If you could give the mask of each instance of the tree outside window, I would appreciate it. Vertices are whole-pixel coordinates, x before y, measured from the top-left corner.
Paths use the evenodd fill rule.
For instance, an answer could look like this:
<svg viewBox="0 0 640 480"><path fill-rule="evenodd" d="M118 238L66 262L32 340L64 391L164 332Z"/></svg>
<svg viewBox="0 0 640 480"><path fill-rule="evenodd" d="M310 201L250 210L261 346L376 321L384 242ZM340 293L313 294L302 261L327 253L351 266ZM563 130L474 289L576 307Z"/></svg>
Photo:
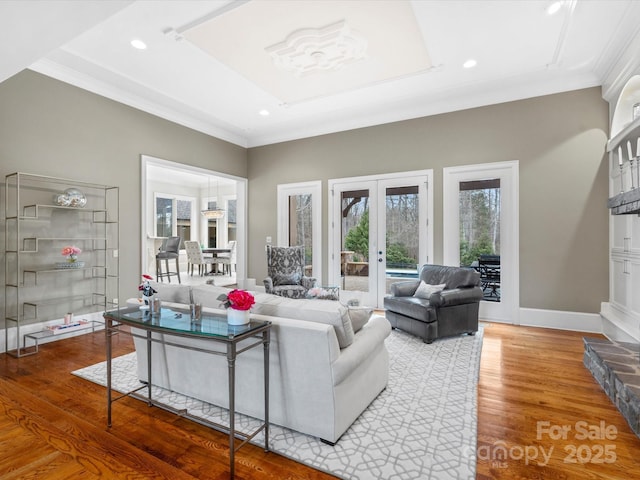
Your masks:
<svg viewBox="0 0 640 480"><path fill-rule="evenodd" d="M305 253L305 265L312 265L312 249L313 245L312 216L312 194L301 194L289 196L289 245L303 245Z"/></svg>
<svg viewBox="0 0 640 480"><path fill-rule="evenodd" d="M386 208L385 216L386 220L386 261L388 267L416 269L418 254L418 187L414 186L394 187L387 188L385 200ZM343 232L347 232L344 238L344 249L355 252L354 261L369 262L369 219L368 196L364 196L362 191L343 192Z"/></svg>
<svg viewBox="0 0 640 480"><path fill-rule="evenodd" d="M469 267L481 255L500 255L500 179L479 181L460 182L459 208L460 214L460 265Z"/></svg>

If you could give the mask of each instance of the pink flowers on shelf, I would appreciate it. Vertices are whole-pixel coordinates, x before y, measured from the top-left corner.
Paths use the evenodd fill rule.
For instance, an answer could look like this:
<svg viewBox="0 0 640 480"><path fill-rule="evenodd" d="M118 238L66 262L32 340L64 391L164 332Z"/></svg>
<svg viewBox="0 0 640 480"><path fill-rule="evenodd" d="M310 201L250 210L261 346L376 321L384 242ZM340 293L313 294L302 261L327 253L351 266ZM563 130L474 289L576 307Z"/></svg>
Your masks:
<svg viewBox="0 0 640 480"><path fill-rule="evenodd" d="M82 253L81 249L75 246L66 246L62 249L61 254L66 257L68 262L74 262L77 260L77 256Z"/></svg>

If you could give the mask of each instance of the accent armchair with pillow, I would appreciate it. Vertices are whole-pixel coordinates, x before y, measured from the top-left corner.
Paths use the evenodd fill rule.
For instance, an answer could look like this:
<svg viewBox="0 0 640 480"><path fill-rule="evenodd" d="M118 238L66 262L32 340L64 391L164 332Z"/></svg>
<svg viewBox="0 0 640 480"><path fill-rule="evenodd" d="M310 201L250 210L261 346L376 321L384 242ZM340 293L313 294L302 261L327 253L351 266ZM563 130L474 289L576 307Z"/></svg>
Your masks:
<svg viewBox="0 0 640 480"><path fill-rule="evenodd" d="M315 286L316 279L312 277L308 277L304 275L305 262L304 246L282 247L275 247L267 244L267 276L264 280L265 291L268 293L290 298L304 298L309 290Z"/></svg>
<svg viewBox="0 0 640 480"><path fill-rule="evenodd" d="M472 269L434 265L424 265L420 270L419 280L396 282L390 286L391 296L385 297L384 302L386 317L393 328L398 328L420 337L427 344L438 338L465 333L474 334L478 329L479 302L483 297L479 273Z"/></svg>

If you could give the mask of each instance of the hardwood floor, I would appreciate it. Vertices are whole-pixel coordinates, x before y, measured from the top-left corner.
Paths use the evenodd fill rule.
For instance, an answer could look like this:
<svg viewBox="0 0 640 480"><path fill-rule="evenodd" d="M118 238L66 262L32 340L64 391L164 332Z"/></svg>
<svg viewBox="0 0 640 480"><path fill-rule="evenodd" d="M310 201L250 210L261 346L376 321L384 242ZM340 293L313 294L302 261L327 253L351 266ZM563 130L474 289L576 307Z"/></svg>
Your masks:
<svg viewBox="0 0 640 480"><path fill-rule="evenodd" d="M115 403L113 409L113 427L106 427L106 394L104 388L69 374L73 370L102 361L105 357L104 331L64 340L41 346L39 354L16 359L5 354L0 356L0 476L1 480L34 478L52 480L78 478L139 479L228 479L228 441L225 435L157 408L149 408L142 402L127 398ZM291 479L329 479L335 478L251 445L246 445L236 453L236 479ZM116 335L113 342L114 357L134 350L129 335Z"/></svg>
<svg viewBox="0 0 640 480"><path fill-rule="evenodd" d="M479 407L477 480L491 479L629 479L640 478L640 441L583 364L583 333L485 323L485 331L478 394Z"/></svg>
<svg viewBox="0 0 640 480"><path fill-rule="evenodd" d="M3 480L92 478L127 479L228 479L227 436L132 399L124 399L114 405L113 428L106 428L105 389L69 374L72 370L104 360L104 332L99 332L43 345L38 355L16 359L5 354L0 355L0 476ZM640 442L582 364L582 334L577 333L486 323L478 395L479 418L477 479L621 479L640 478ZM334 477L247 444L236 455L236 479L329 479ZM133 351L129 336L121 335L114 338L114 356ZM593 435L606 438L580 438L582 430L596 429ZM553 437L565 425L570 427L565 439Z"/></svg>

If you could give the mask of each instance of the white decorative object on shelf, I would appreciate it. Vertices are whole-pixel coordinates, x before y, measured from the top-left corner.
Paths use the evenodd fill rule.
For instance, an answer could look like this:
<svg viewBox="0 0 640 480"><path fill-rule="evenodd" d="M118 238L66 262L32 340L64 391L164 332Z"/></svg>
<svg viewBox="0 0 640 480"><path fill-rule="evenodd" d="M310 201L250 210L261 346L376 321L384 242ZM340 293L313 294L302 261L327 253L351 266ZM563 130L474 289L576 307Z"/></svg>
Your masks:
<svg viewBox="0 0 640 480"><path fill-rule="evenodd" d="M70 188L66 189L64 193L60 193L54 194L53 199L54 205L61 206L79 208L83 208L87 202L87 198L83 192L76 188Z"/></svg>
<svg viewBox="0 0 640 480"><path fill-rule="evenodd" d="M53 199L54 205L68 207L70 204L70 200L68 196L64 193L56 193L58 194L54 194Z"/></svg>
<svg viewBox="0 0 640 480"><path fill-rule="evenodd" d="M82 208L86 205L87 201L86 197L83 192L82 192L76 188L70 188L64 191L69 201L69 206Z"/></svg>

